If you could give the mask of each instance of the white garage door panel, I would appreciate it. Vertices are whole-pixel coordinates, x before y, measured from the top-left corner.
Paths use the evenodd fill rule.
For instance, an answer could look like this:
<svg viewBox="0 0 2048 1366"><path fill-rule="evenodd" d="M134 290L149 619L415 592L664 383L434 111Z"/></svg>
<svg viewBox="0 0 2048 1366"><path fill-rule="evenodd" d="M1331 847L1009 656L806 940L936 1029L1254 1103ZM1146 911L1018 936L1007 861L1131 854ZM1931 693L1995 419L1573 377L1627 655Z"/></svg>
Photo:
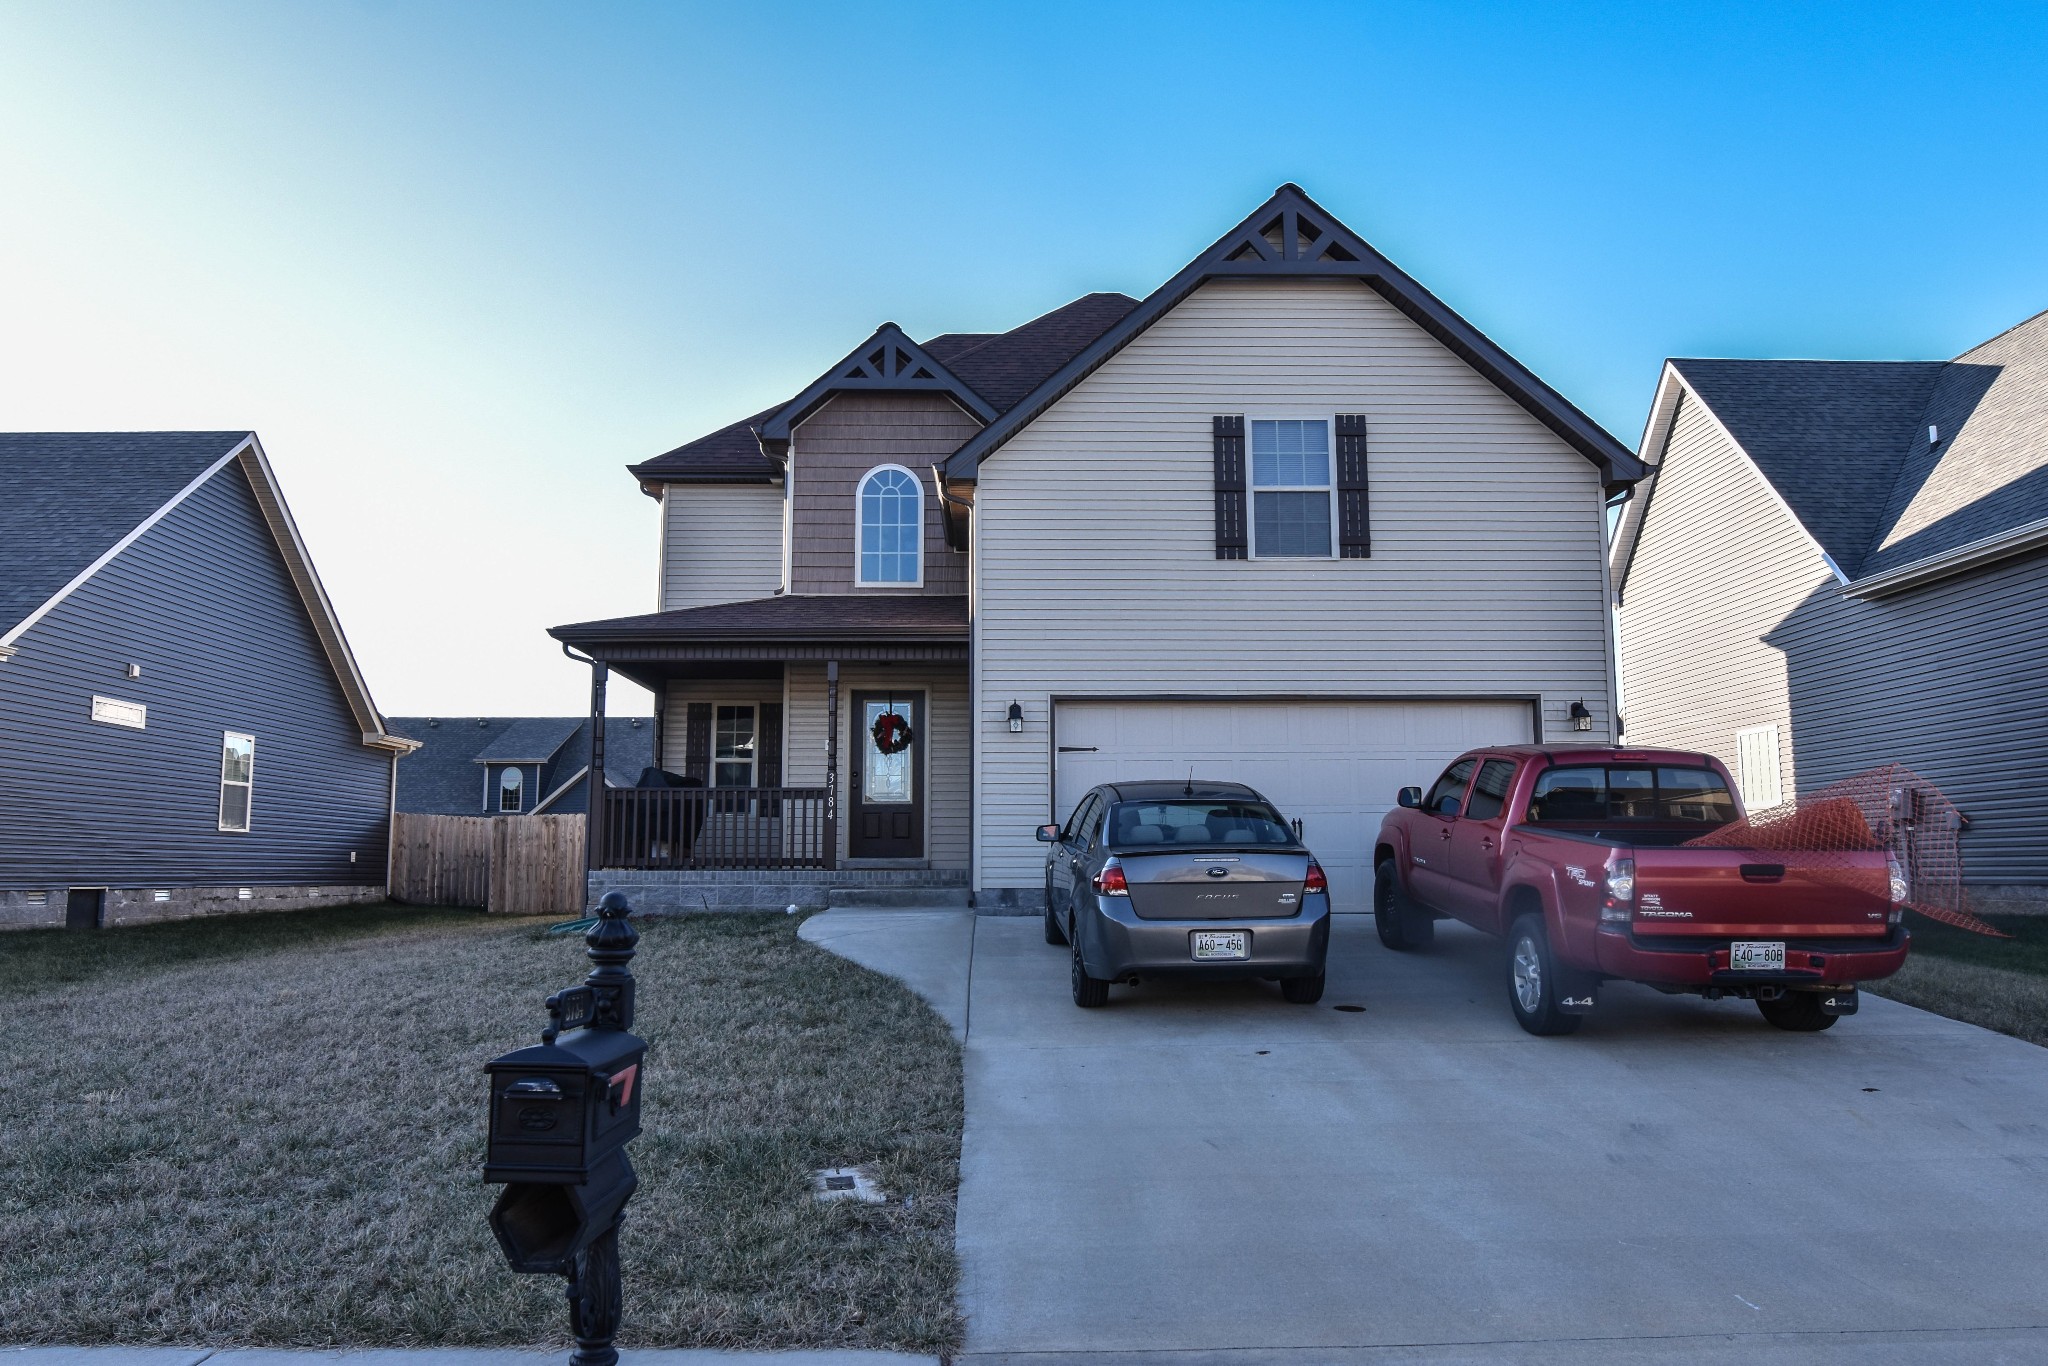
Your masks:
<svg viewBox="0 0 2048 1366"><path fill-rule="evenodd" d="M1402 785L1428 785L1455 755L1478 746L1530 742L1534 717L1528 702L1336 702L1247 700L1150 702L1068 701L1057 706L1056 803L1062 820L1087 789L1108 781L1165 778L1247 783L1273 801L1285 816L1302 820L1305 839L1330 877L1335 910L1369 910L1370 852L1382 818Z"/></svg>

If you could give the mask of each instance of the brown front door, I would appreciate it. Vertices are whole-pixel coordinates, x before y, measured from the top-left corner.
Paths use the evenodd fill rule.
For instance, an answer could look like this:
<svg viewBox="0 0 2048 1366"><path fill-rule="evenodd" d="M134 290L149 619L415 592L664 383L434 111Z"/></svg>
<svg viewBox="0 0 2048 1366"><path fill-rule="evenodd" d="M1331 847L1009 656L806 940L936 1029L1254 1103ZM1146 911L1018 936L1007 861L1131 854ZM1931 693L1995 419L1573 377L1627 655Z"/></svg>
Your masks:
<svg viewBox="0 0 2048 1366"><path fill-rule="evenodd" d="M924 854L923 786L925 710L923 692L855 692L852 698L853 733L848 751L853 757L850 788L852 794L848 854L856 858L921 858ZM876 722L889 713L902 718L910 728L910 744L894 753L884 755L875 739Z"/></svg>

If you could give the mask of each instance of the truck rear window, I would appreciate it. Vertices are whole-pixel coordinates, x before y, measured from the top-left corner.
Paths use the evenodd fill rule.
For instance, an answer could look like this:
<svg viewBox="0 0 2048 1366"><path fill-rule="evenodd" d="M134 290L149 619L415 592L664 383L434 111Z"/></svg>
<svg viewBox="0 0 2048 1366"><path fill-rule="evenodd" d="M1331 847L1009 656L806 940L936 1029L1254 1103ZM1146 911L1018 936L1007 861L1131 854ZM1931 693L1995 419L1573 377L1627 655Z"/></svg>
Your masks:
<svg viewBox="0 0 2048 1366"><path fill-rule="evenodd" d="M1702 830L1718 827L1735 820L1735 802L1720 774L1708 768L1636 765L1572 765L1553 768L1540 774L1530 800L1527 821L1538 824L1591 823L1605 824L1685 825Z"/></svg>
<svg viewBox="0 0 2048 1366"><path fill-rule="evenodd" d="M1212 846L1217 845L1282 846L1294 843L1292 832L1274 809L1262 802L1222 800L1218 801L1126 801L1113 806L1108 827L1110 844L1119 847L1154 845Z"/></svg>

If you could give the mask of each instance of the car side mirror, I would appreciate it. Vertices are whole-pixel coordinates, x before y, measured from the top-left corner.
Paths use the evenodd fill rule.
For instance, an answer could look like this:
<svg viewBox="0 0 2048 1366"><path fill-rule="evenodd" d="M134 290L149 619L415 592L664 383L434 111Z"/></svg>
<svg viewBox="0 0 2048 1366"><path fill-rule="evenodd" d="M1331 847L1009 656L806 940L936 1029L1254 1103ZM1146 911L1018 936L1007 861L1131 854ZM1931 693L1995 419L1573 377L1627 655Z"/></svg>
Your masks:
<svg viewBox="0 0 2048 1366"><path fill-rule="evenodd" d="M1400 789L1397 795L1397 803L1399 807L1410 809L1419 809L1422 801L1422 789L1418 786L1408 786Z"/></svg>
<svg viewBox="0 0 2048 1366"><path fill-rule="evenodd" d="M1057 824L1047 824L1036 827L1036 839L1040 842L1056 842L1060 836L1061 827Z"/></svg>

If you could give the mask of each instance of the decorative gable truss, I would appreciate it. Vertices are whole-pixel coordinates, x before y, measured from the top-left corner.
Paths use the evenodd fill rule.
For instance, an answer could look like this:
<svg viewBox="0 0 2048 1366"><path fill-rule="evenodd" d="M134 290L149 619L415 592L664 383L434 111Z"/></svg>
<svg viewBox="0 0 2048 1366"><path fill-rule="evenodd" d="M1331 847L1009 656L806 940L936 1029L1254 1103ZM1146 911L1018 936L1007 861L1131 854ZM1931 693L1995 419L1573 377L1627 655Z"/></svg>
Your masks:
<svg viewBox="0 0 2048 1366"><path fill-rule="evenodd" d="M985 425L996 417L995 409L892 322L888 322L773 415L756 431L760 447L772 459L785 462L794 429L836 394L866 392L941 393Z"/></svg>

